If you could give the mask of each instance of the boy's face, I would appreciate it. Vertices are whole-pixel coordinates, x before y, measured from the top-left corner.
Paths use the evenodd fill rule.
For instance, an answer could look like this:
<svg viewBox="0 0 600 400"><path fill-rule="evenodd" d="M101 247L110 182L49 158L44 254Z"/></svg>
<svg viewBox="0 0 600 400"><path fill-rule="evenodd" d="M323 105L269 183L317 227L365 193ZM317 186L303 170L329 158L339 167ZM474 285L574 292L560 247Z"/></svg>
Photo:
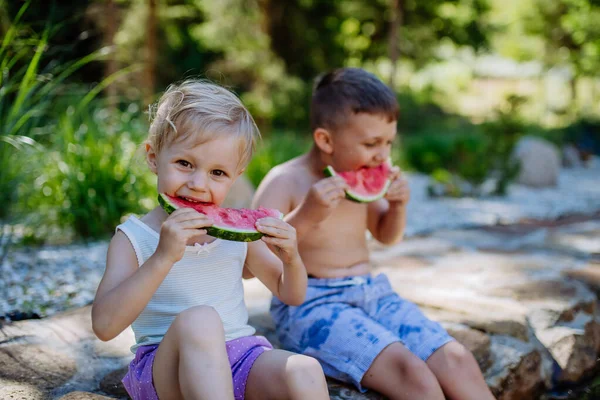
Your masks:
<svg viewBox="0 0 600 400"><path fill-rule="evenodd" d="M147 145L147 160L151 170L158 175L158 193L164 193L189 200L220 205L223 201L236 178L243 172L238 169L238 162L240 158L240 144L239 139L232 137L221 137L197 145L191 138L165 145L157 155L151 146Z"/></svg>
<svg viewBox="0 0 600 400"><path fill-rule="evenodd" d="M346 124L330 134L331 142L331 161L335 169L341 171L356 170L362 167L376 167L386 161L390 155L392 144L396 136L397 126L397 120L389 121L385 115L360 113L350 116L347 120Z"/></svg>

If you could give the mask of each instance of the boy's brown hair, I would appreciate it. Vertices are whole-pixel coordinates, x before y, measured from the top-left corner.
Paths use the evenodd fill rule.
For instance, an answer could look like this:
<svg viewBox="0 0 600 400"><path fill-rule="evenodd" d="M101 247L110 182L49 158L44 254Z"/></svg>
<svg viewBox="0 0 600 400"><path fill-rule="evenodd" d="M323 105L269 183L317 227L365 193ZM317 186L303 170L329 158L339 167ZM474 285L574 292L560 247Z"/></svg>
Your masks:
<svg viewBox="0 0 600 400"><path fill-rule="evenodd" d="M390 122L399 119L399 106L394 92L374 75L360 68L340 68L321 75L316 79L311 100L310 117L310 124L312 132L318 128L334 130L343 126L345 120L351 115L355 115L359 113L380 114L386 117Z"/></svg>

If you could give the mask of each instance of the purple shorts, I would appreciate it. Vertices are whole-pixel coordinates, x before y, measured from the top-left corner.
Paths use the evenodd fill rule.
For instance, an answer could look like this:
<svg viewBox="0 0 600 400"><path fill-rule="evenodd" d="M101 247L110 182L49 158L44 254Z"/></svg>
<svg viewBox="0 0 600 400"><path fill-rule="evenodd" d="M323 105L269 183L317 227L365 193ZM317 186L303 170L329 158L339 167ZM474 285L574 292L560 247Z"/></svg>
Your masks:
<svg viewBox="0 0 600 400"><path fill-rule="evenodd" d="M234 393L235 400L244 400L246 384L251 367L258 357L265 351L273 348L266 338L261 336L248 336L231 340L226 342L226 349L231 367ZM122 381L128 393L133 400L159 400L153 384L153 377L152 372L154 360L158 344L152 345L142 346L137 349L134 359L130 363L128 371Z"/></svg>

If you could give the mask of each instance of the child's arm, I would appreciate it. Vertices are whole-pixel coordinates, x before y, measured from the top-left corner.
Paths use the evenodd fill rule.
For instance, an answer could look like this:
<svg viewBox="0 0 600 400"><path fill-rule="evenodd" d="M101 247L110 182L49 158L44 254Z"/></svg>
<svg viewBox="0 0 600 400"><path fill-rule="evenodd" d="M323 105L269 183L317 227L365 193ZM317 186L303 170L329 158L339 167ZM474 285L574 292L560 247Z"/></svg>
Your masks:
<svg viewBox="0 0 600 400"><path fill-rule="evenodd" d="M305 298L307 285L307 275L306 270L298 252L295 229L283 220L268 217L260 219L256 226L259 231L265 234L260 241L248 243L248 252L245 264L245 268L265 284L269 290L283 302L290 305L301 305Z"/></svg>
<svg viewBox="0 0 600 400"><path fill-rule="evenodd" d="M369 204L368 215L368 226L369 230L378 241L385 244L391 244L399 242L403 238L406 222L406 206L410 197L410 192L408 182L402 176L399 170L396 166L393 172L393 181L384 199Z"/></svg>
<svg viewBox="0 0 600 400"><path fill-rule="evenodd" d="M96 294L92 308L92 323L93 329L98 338L105 341L113 339L133 322L146 306L174 264L182 258L188 238L207 233L199 228L210 226L211 222L207 217L191 209L183 209L174 211L162 225L159 243L156 252L138 269L138 262L132 246L125 234L119 231L115 234L109 246L107 257L107 266L103 277Z"/></svg>
<svg viewBox="0 0 600 400"><path fill-rule="evenodd" d="M307 193L298 193L298 186L293 182L293 178L282 174L273 174L269 173L265 178L257 190L253 203L253 207L263 206L269 208L276 208L286 214L285 220L294 227L299 241L309 232L313 230L320 222L324 221L344 198L347 185L343 178L336 176L322 179L313 184ZM299 205L293 209L293 200L296 194L302 200Z"/></svg>

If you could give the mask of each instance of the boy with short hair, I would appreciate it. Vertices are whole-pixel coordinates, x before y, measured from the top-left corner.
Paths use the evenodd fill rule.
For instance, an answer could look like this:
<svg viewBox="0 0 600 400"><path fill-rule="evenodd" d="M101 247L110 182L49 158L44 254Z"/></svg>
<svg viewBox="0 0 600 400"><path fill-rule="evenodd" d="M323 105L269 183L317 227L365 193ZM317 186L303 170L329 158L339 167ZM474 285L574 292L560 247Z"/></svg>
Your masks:
<svg viewBox="0 0 600 400"><path fill-rule="evenodd" d="M325 74L316 82L311 103L311 126L314 144L309 152L272 169L258 188L253 205L276 208L286 214L286 221L296 228L299 250L309 275L308 291L305 302L297 307L285 305L274 297L271 310L282 345L291 350L318 358L328 376L354 384L361 390L371 388L393 399L461 399L485 400L493 398L471 353L456 341L437 323L426 318L414 304L398 296L391 287L385 275L372 276L365 232L369 230L375 239L386 244L395 243L402 239L406 221L406 206L410 196L408 184L396 166L392 170L392 183L384 199L366 204L345 200L346 182L339 176L325 178L323 169L329 164L337 171L350 171L377 166L387 161L396 135L399 110L394 92L373 75L361 69L343 68Z"/></svg>

